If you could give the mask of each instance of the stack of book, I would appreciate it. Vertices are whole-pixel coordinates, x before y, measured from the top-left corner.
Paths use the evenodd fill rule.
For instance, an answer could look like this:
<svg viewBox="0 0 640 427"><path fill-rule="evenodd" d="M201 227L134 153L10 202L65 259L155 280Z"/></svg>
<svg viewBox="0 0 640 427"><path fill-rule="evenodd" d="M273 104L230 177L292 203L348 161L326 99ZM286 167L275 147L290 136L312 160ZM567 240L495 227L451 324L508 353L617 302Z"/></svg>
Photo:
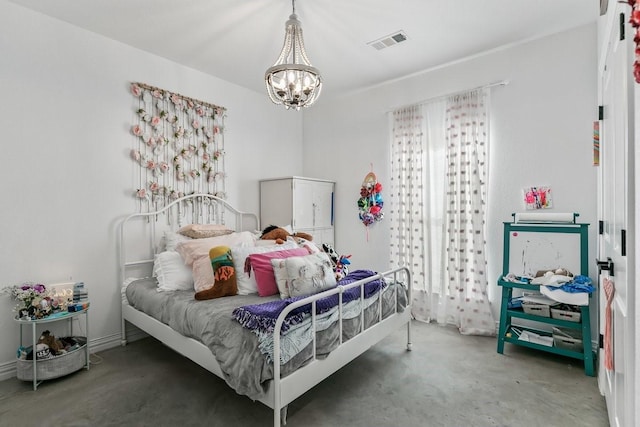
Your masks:
<svg viewBox="0 0 640 427"><path fill-rule="evenodd" d="M88 300L88 292L83 282L78 282L74 284L73 293L73 302L76 303L80 303L87 302Z"/></svg>

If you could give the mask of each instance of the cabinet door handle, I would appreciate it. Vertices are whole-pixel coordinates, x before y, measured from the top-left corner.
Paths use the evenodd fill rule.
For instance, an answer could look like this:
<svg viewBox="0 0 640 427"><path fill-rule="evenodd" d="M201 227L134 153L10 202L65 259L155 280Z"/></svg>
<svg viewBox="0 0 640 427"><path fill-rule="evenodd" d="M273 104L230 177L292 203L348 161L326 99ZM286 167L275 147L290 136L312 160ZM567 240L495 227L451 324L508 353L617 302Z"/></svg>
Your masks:
<svg viewBox="0 0 640 427"><path fill-rule="evenodd" d="M313 210L312 211L312 223L315 228L316 222L316 213L317 205L318 204L314 203L312 205Z"/></svg>

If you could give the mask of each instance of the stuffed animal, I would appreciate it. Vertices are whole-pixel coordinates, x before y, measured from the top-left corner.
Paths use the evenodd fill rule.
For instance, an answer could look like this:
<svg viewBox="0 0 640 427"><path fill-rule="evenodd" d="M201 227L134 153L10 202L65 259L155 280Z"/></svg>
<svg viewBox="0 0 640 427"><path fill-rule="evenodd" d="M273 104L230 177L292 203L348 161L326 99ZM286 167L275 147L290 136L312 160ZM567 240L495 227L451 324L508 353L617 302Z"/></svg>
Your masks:
<svg viewBox="0 0 640 427"><path fill-rule="evenodd" d="M64 347L54 336L50 334L50 331L44 330L38 341L38 344L42 344L46 345L50 352L53 356L57 355L60 350L64 349ZM41 349L44 350L44 347L41 346Z"/></svg>
<svg viewBox="0 0 640 427"><path fill-rule="evenodd" d="M352 255L338 255L334 248L329 244L323 242L322 247L323 251L328 255L331 261L335 275L337 281L341 280L348 274L350 262L349 259Z"/></svg>
<svg viewBox="0 0 640 427"><path fill-rule="evenodd" d="M281 244L285 242L289 236L296 238L306 239L304 240L312 241L313 238L310 234L302 232L298 232L291 234L281 227L278 227L274 225L270 225L264 229L260 238L262 240L275 240L277 244Z"/></svg>
<svg viewBox="0 0 640 427"><path fill-rule="evenodd" d="M322 247L323 251L328 255L334 267L334 269L337 264L339 259L339 256L331 245L323 242Z"/></svg>

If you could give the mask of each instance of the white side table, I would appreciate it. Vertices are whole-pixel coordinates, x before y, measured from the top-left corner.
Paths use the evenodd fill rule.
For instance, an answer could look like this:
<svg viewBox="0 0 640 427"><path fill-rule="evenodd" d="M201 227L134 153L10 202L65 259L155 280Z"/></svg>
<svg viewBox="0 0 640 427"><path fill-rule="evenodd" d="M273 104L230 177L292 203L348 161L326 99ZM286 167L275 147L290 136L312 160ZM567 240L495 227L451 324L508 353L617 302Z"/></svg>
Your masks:
<svg viewBox="0 0 640 427"><path fill-rule="evenodd" d="M31 326L33 360L32 365L33 369L32 373L33 389L35 391L42 380L55 378L66 375L84 367L88 370L90 366L90 362L89 357L90 353L89 348L89 307L83 310L75 312L59 312L42 319L33 320L15 319L20 327L20 346L23 346L23 326ZM82 351L82 347L74 351L49 359L37 360L35 348L37 343L37 326L44 324L67 320L69 328L69 336L73 336L73 324L72 320L80 315L84 315L86 324L86 343L84 346L85 358L84 366L73 367L64 369L58 374L55 373L42 378L38 382L38 363L47 363L55 359L67 357L75 352ZM18 359L18 363L26 362Z"/></svg>

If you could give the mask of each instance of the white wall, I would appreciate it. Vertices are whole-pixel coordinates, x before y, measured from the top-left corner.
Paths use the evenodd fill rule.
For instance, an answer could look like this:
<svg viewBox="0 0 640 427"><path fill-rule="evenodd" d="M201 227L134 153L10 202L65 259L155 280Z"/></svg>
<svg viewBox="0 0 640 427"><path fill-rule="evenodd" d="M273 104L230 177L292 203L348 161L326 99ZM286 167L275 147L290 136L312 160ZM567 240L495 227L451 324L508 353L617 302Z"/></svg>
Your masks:
<svg viewBox="0 0 640 427"><path fill-rule="evenodd" d="M336 248L340 254L351 254L354 268L388 269L389 263L389 229L387 220L378 223L370 229L368 239L363 225L359 222L356 204L362 180L372 165L382 185L389 184L389 124L387 112L397 107L507 79L509 85L492 89L491 114L490 169L488 216L488 263L490 294L497 320L499 299L495 282L502 269L502 222L510 220L511 213L525 210L520 196L523 187L535 185L550 185L553 192L553 212L579 212L581 221L590 223L590 260L595 259L596 199L596 171L592 164L592 137L593 121L597 119L596 24L485 54L441 68L344 96L339 100L309 109L304 116L304 174L308 176L336 180Z"/></svg>
<svg viewBox="0 0 640 427"><path fill-rule="evenodd" d="M0 287L28 281L55 283L72 279L86 282L91 300L90 338L100 346L112 345L119 338L120 320L115 233L118 220L135 210L133 166L128 154L133 144L130 127L135 116L128 83L139 81L226 107L228 111L225 140L226 149L227 191L230 201L243 210L258 212L258 179L279 175L300 175L302 171L302 117L271 104L265 94L253 92L205 74L12 4L0 0L0 116L2 157L0 161L0 193L2 200L0 215ZM15 348L18 344L18 332L11 310L13 304L9 297L0 297L0 378L14 375Z"/></svg>

